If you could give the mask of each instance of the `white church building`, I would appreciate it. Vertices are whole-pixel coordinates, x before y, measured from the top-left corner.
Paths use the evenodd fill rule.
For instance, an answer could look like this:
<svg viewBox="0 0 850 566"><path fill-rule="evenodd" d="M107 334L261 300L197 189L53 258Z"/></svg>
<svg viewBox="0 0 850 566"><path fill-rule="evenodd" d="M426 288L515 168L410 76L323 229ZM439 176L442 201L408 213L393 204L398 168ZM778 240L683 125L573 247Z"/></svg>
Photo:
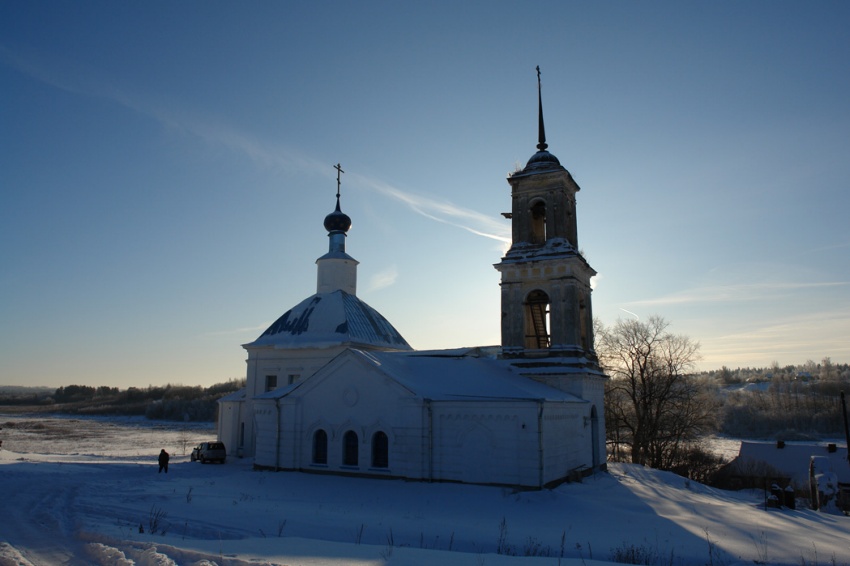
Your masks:
<svg viewBox="0 0 850 566"><path fill-rule="evenodd" d="M579 187L554 155L548 152L539 97L539 144L526 166L508 177L511 193L512 246L495 268L501 273L501 346L415 351L379 312L356 297L357 261L345 252L345 241L352 220L340 210L339 173L336 208L323 222L329 238L329 252L318 259L317 292L282 315L256 340L243 346L248 354L246 388L219 400L218 435L232 454L252 458L255 468L377 477L503 485L538 489L605 469L605 431L603 403L605 377L594 353L590 279L595 273L578 249L575 198Z"/></svg>

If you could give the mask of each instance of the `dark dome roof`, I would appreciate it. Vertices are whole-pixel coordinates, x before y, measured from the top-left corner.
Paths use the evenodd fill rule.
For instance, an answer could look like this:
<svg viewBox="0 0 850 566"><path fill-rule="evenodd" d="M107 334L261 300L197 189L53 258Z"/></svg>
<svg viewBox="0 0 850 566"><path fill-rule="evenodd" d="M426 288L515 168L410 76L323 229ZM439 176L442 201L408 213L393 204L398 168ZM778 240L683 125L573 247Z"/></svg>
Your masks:
<svg viewBox="0 0 850 566"><path fill-rule="evenodd" d="M324 224L325 229L329 232L346 232L350 229L352 222L349 216L342 212L337 204L337 209L325 217Z"/></svg>
<svg viewBox="0 0 850 566"><path fill-rule="evenodd" d="M545 150L540 150L531 157L523 171L525 172L539 170L560 169L562 167L557 157Z"/></svg>
<svg viewBox="0 0 850 566"><path fill-rule="evenodd" d="M284 349L311 348L322 348L339 345L399 350L411 350L410 346L394 327L378 312L355 296L340 290L334 292L317 294L309 297L285 313L276 321L256 340L246 346L271 346Z"/></svg>

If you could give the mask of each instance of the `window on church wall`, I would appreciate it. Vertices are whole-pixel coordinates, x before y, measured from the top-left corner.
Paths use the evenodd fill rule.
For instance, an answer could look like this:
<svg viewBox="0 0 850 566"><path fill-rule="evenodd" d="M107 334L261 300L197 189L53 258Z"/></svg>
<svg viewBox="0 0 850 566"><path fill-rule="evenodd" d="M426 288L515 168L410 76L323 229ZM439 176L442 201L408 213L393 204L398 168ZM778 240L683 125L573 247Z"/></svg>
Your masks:
<svg viewBox="0 0 850 566"><path fill-rule="evenodd" d="M277 375L265 375L265 391L268 392L273 390L277 388Z"/></svg>
<svg viewBox="0 0 850 566"><path fill-rule="evenodd" d="M245 424L243 421L241 424L240 422L239 433L239 447L244 447L245 437Z"/></svg>
<svg viewBox="0 0 850 566"><path fill-rule="evenodd" d="M535 290L528 295L525 305L525 349L546 349L550 347L550 300L547 294L540 290Z"/></svg>
<svg viewBox="0 0 850 566"><path fill-rule="evenodd" d="M324 430L320 429L313 434L312 461L313 464L327 465L327 455L328 439L327 434Z"/></svg>
<svg viewBox="0 0 850 566"><path fill-rule="evenodd" d="M359 461L359 442L357 434L354 431L348 430L343 437L343 465L348 466L357 466Z"/></svg>
<svg viewBox="0 0 850 566"><path fill-rule="evenodd" d="M546 203L541 200L537 200L532 205L530 210L531 224L531 243L538 244L546 243L547 237L546 214Z"/></svg>
<svg viewBox="0 0 850 566"><path fill-rule="evenodd" d="M372 438L372 468L388 468L388 437L383 431L377 431Z"/></svg>

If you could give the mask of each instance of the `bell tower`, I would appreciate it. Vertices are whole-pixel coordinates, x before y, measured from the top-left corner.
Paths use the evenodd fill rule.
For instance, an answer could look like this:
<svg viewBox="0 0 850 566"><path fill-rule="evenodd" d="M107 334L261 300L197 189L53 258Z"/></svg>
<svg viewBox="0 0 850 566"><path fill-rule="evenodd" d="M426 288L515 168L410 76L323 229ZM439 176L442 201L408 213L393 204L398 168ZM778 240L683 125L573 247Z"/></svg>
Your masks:
<svg viewBox="0 0 850 566"><path fill-rule="evenodd" d="M507 180L511 187L512 211L503 215L512 221L512 246L495 268L501 273L501 321L502 355L506 358L573 358L572 363L599 372L593 345L593 323L590 280L596 273L579 251L577 237L576 194L580 189L570 174L547 148L543 116L540 71L537 66L538 88L538 150L530 159L524 168L509 175Z"/></svg>

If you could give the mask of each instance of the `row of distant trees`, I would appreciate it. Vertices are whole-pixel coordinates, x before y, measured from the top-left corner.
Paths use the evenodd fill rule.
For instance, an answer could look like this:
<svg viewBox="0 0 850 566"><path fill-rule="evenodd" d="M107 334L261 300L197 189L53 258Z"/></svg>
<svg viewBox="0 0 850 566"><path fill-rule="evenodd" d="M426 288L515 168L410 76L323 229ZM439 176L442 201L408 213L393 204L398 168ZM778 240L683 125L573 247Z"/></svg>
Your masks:
<svg viewBox="0 0 850 566"><path fill-rule="evenodd" d="M94 415L141 415L151 419L190 421L214 421L217 413L217 402L221 397L244 387L244 379L232 379L209 387L177 385L151 386L144 388L131 387L123 390L106 386L94 387L82 385L71 385L60 387L54 391L28 392L19 394L7 393L0 396L0 405L36 405L67 413Z"/></svg>
<svg viewBox="0 0 850 566"><path fill-rule="evenodd" d="M733 436L771 438L785 440L813 438L820 436L843 436L843 419L840 397L840 391L850 389L850 378L846 381L807 381L775 379L766 388L746 389L732 392L724 397L722 432Z"/></svg>
<svg viewBox="0 0 850 566"><path fill-rule="evenodd" d="M833 382L833 383L850 381L850 364L837 364L831 361L831 357L824 357L819 364L812 360L807 360L804 364L780 366L778 362L773 362L769 368L743 368L731 369L726 366L706 373L711 376L726 384L770 382L785 380L804 381L816 380L825 383Z"/></svg>
<svg viewBox="0 0 850 566"><path fill-rule="evenodd" d="M697 373L694 367L699 358L699 344L688 337L669 332L669 322L655 315L646 320L620 320L608 327L596 321L596 349L601 366L611 378L606 385L605 412L609 457L662 469L672 470L706 483L723 462L700 444L706 436L717 432L744 438L793 439L843 435L843 420L839 392L850 388L850 365L833 363L826 357L819 364L809 361L801 366L793 366L730 370L725 367L718 371ZM746 387L734 384L754 384Z"/></svg>

